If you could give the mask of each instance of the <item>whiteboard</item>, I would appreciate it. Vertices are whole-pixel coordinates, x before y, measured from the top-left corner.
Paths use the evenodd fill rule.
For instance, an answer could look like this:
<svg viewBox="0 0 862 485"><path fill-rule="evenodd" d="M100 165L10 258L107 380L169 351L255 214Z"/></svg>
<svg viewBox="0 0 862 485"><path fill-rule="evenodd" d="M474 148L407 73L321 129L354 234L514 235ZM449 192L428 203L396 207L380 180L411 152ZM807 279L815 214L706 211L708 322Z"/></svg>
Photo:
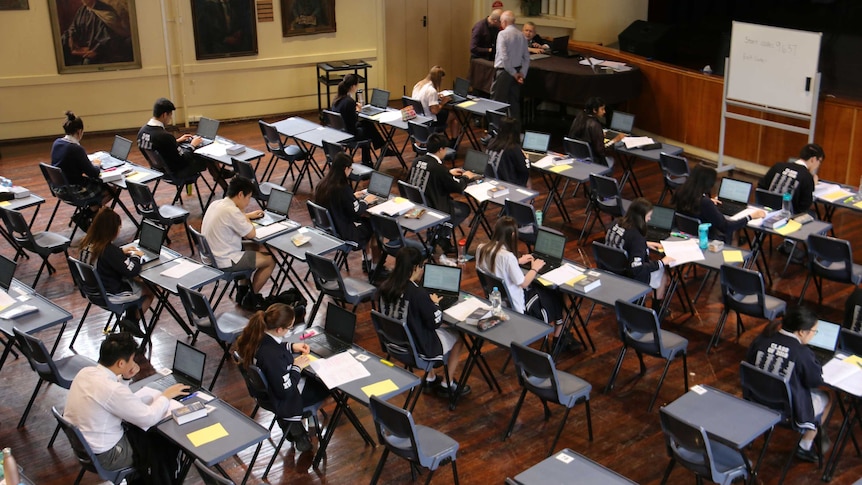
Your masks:
<svg viewBox="0 0 862 485"><path fill-rule="evenodd" d="M814 106L815 80L817 74L822 33L787 29L733 21L727 88L727 98L734 100L811 115Z"/></svg>

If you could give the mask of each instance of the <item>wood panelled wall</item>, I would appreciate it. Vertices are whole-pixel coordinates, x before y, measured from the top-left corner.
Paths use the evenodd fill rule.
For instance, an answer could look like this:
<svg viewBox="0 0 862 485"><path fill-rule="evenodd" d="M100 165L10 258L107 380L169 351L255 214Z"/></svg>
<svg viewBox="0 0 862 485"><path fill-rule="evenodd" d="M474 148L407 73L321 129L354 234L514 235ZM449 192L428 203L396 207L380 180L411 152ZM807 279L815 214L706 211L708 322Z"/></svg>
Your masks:
<svg viewBox="0 0 862 485"><path fill-rule="evenodd" d="M640 56L593 44L570 42L570 48L597 57L624 61L641 69L644 77L643 89L639 97L626 103L626 110L637 114L637 128L717 154L724 78L714 75L705 75L700 72L646 59ZM856 158L862 157L862 102L822 94L818 107L815 141L825 148L826 160L820 170L820 178L858 186L862 173L862 164L854 163ZM805 135L794 133L728 119L724 155L766 166L795 155L808 139ZM794 120L747 110L734 110L741 113L787 123Z"/></svg>

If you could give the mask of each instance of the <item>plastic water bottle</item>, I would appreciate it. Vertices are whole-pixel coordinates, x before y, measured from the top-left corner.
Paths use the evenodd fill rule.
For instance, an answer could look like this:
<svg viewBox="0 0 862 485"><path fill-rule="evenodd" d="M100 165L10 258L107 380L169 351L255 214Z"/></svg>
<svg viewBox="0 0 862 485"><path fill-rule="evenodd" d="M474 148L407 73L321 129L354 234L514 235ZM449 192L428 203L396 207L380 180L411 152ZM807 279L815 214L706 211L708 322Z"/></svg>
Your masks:
<svg viewBox="0 0 862 485"><path fill-rule="evenodd" d="M463 238L458 241L457 249L458 251L457 261L458 265L467 263L466 241L467 242L465 238Z"/></svg>
<svg viewBox="0 0 862 485"><path fill-rule="evenodd" d="M792 195L789 191L783 194L782 201L782 217L788 217L792 216L793 212L792 205Z"/></svg>
<svg viewBox="0 0 862 485"><path fill-rule="evenodd" d="M502 303L501 294L498 287L494 287L490 295L491 311L493 316L498 317L502 314Z"/></svg>
<svg viewBox="0 0 862 485"><path fill-rule="evenodd" d="M862 201L862 177L860 177L860 180L859 185L857 191L856 197L856 201Z"/></svg>
<svg viewBox="0 0 862 485"><path fill-rule="evenodd" d="M711 226L711 223L703 223L698 225L699 245L700 249L704 250L708 248L708 236L709 230Z"/></svg>
<svg viewBox="0 0 862 485"><path fill-rule="evenodd" d="M12 454L11 449L7 447L8 448L3 449L3 471L6 484L11 485L18 485L20 482L20 477L16 461Z"/></svg>
<svg viewBox="0 0 862 485"><path fill-rule="evenodd" d="M536 221L538 226L542 226L543 224L543 211L541 210L536 210L535 215Z"/></svg>
<svg viewBox="0 0 862 485"><path fill-rule="evenodd" d="M356 101L361 105L364 106L365 104L365 97L364 92L362 89L358 89L356 93L357 97Z"/></svg>

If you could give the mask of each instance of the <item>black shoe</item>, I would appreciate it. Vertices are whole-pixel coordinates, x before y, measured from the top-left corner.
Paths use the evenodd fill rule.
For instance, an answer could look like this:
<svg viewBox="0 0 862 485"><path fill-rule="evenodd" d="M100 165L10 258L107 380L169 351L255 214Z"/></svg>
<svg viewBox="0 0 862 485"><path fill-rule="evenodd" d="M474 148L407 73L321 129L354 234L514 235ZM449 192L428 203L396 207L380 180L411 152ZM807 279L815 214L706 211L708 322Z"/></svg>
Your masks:
<svg viewBox="0 0 862 485"><path fill-rule="evenodd" d="M257 294L253 291L248 291L240 304L241 307L246 310L251 311L264 310L263 306L264 300L262 296Z"/></svg>
<svg viewBox="0 0 862 485"><path fill-rule="evenodd" d="M464 396L470 393L472 389L469 385L465 385L461 386L457 381L455 381L449 384L454 387L455 392L460 396ZM449 387L443 385L442 380L440 384L437 388L437 393L446 396L450 395L449 394Z"/></svg>
<svg viewBox="0 0 862 485"><path fill-rule="evenodd" d="M140 328L139 324L135 321L127 318L123 318L118 321L119 327L124 331L131 333L134 337L139 338L145 338L146 336L145 332Z"/></svg>
<svg viewBox="0 0 862 485"><path fill-rule="evenodd" d="M819 461L818 455L813 446L810 450L805 450L798 446L794 455L801 460L809 462L816 463Z"/></svg>
<svg viewBox="0 0 862 485"><path fill-rule="evenodd" d="M585 349L583 344L578 340L574 338L571 334L567 334L563 339L563 348L568 351L576 355L582 353Z"/></svg>
<svg viewBox="0 0 862 485"><path fill-rule="evenodd" d="M787 241L785 241L777 247L777 251L782 254L786 255L790 254L793 247L793 244Z"/></svg>
<svg viewBox="0 0 862 485"><path fill-rule="evenodd" d="M307 432L299 422L292 422L289 426L287 432L287 437L289 441L293 442L296 450L301 453L307 452L312 449L311 441Z"/></svg>
<svg viewBox="0 0 862 485"><path fill-rule="evenodd" d="M247 294L249 293L250 287L246 285L238 285L236 289L236 293L235 298L236 303L241 305Z"/></svg>

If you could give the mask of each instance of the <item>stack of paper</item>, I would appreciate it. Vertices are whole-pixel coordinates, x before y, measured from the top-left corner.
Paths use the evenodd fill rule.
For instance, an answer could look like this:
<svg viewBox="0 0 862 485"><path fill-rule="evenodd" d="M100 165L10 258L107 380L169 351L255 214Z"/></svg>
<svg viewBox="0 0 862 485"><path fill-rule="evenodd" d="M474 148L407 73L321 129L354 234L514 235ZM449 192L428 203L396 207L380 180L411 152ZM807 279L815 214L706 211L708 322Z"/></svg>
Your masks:
<svg viewBox="0 0 862 485"><path fill-rule="evenodd" d="M465 321L472 313L478 309L490 310L490 306L477 298L470 297L463 300L447 309L444 313L459 322Z"/></svg>
<svg viewBox="0 0 862 485"><path fill-rule="evenodd" d="M469 195L474 198L478 202L483 202L491 198L488 194L488 191L496 187L495 185L488 182L482 182L482 183L471 185L465 188L464 193Z"/></svg>
<svg viewBox="0 0 862 485"><path fill-rule="evenodd" d="M341 385L370 375L369 371L349 352L342 352L325 359L319 359L311 362L310 366L329 389L335 388Z"/></svg>
<svg viewBox="0 0 862 485"><path fill-rule="evenodd" d="M635 148L646 145L656 143L652 138L643 136L639 137L630 137L626 136L628 137L624 137L622 141L626 148L629 149Z"/></svg>
<svg viewBox="0 0 862 485"><path fill-rule="evenodd" d="M675 259L669 266L673 267L690 262L704 260L705 258L703 252L699 246L699 241L695 238L682 241L676 240L664 240L661 242L665 255Z"/></svg>
<svg viewBox="0 0 862 485"><path fill-rule="evenodd" d="M381 214L394 217L399 216L416 207L413 203L406 199L401 197L396 197L385 202L368 209L368 212L375 214Z"/></svg>
<svg viewBox="0 0 862 485"><path fill-rule="evenodd" d="M562 285L582 275L584 273L575 267L569 264L564 264L553 270L544 273L541 277L543 280L551 282L553 285L558 286Z"/></svg>
<svg viewBox="0 0 862 485"><path fill-rule="evenodd" d="M822 369L824 381L831 386L836 387L856 396L862 396L862 359L857 356L851 356L842 360L836 357L830 360Z"/></svg>

